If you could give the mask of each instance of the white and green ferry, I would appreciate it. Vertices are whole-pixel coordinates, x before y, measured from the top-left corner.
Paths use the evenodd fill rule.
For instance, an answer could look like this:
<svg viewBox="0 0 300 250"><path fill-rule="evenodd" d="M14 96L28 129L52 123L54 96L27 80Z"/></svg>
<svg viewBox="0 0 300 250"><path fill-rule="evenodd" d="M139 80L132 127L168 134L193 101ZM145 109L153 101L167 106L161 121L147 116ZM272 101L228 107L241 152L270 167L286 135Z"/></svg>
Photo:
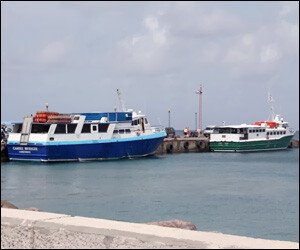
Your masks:
<svg viewBox="0 0 300 250"><path fill-rule="evenodd" d="M213 131L210 135L210 150L213 151L244 152L256 151L271 150L278 150L285 149L288 147L295 132L289 128L288 123L284 121L279 115L273 116L272 117L271 121L264 121L256 122L250 125L246 124L237 125L219 126L215 126Z"/></svg>

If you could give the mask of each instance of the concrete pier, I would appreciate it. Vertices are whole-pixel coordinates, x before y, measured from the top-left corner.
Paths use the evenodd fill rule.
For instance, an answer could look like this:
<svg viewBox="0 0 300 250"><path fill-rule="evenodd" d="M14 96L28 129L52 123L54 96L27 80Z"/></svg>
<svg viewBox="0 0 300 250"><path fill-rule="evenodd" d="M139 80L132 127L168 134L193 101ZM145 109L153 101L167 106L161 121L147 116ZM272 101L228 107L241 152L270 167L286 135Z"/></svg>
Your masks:
<svg viewBox="0 0 300 250"><path fill-rule="evenodd" d="M158 154L173 153L177 153L198 152L208 152L209 150L209 139L203 136L201 137L180 138L165 138L163 142L159 147L156 152Z"/></svg>
<svg viewBox="0 0 300 250"><path fill-rule="evenodd" d="M55 248L70 249L88 248L131 249L141 248L146 249L158 248L163 249L181 249L185 248L200 249L229 249L236 248L245 249L250 248L255 249L299 249L299 243L287 241L270 240L223 234L214 232L204 232L164 227L139 223L132 223L83 217L73 217L69 215L52 213L30 211L15 209L1 208L1 248L12 249L51 249Z"/></svg>

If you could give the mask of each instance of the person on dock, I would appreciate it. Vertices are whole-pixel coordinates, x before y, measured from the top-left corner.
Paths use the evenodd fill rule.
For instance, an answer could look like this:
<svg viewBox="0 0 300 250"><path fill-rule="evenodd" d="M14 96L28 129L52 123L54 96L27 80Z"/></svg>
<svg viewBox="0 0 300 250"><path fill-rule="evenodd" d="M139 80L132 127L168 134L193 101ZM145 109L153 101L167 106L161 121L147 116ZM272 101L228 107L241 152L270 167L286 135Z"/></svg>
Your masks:
<svg viewBox="0 0 300 250"><path fill-rule="evenodd" d="M190 137L191 132L189 127L187 127L187 137Z"/></svg>
<svg viewBox="0 0 300 250"><path fill-rule="evenodd" d="M183 129L184 135L184 137L187 137L187 130L188 132L187 127L185 127L184 131Z"/></svg>

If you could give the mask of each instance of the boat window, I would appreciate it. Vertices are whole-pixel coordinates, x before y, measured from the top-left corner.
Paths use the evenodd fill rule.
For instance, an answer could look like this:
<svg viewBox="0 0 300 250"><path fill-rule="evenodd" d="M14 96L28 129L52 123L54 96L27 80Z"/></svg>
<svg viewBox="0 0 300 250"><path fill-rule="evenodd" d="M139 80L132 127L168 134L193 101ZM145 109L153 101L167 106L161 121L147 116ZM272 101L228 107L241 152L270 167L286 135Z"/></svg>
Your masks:
<svg viewBox="0 0 300 250"><path fill-rule="evenodd" d="M265 129L263 129L262 132L265 132Z"/></svg>
<svg viewBox="0 0 300 250"><path fill-rule="evenodd" d="M232 128L231 131L231 133L236 134L237 133L237 129L236 128Z"/></svg>
<svg viewBox="0 0 300 250"><path fill-rule="evenodd" d="M110 125L106 123L104 124L100 124L102 123L98 124L98 131L101 132L107 132L109 126Z"/></svg>
<svg viewBox="0 0 300 250"><path fill-rule="evenodd" d="M75 133L75 132L77 125L78 124L67 124L67 133Z"/></svg>
<svg viewBox="0 0 300 250"><path fill-rule="evenodd" d="M13 127L13 133L21 133L22 127L22 123L17 123L19 124L15 124Z"/></svg>
<svg viewBox="0 0 300 250"><path fill-rule="evenodd" d="M118 130L114 130L113 132L114 134L118 134Z"/></svg>
<svg viewBox="0 0 300 250"><path fill-rule="evenodd" d="M79 116L75 116L74 119L75 120L79 120L80 117Z"/></svg>
<svg viewBox="0 0 300 250"><path fill-rule="evenodd" d="M137 120L133 120L132 123L132 125L138 125L139 123L139 121Z"/></svg>
<svg viewBox="0 0 300 250"><path fill-rule="evenodd" d="M148 121L146 117L145 120L145 124L148 124Z"/></svg>
<svg viewBox="0 0 300 250"><path fill-rule="evenodd" d="M97 131L97 125L92 125L92 129L93 131Z"/></svg>
<svg viewBox="0 0 300 250"><path fill-rule="evenodd" d="M230 133L230 128L219 128L219 133L222 133L220 134L225 133Z"/></svg>
<svg viewBox="0 0 300 250"><path fill-rule="evenodd" d="M90 133L91 132L90 128L90 124L83 124L83 125L81 133Z"/></svg>
<svg viewBox="0 0 300 250"><path fill-rule="evenodd" d="M269 135L269 132L267 132L267 135Z"/></svg>
<svg viewBox="0 0 300 250"><path fill-rule="evenodd" d="M125 132L127 133L131 133L130 129L126 129Z"/></svg>
<svg viewBox="0 0 300 250"><path fill-rule="evenodd" d="M249 133L252 133L252 130L249 130Z"/></svg>
<svg viewBox="0 0 300 250"><path fill-rule="evenodd" d="M54 134L65 134L66 132L66 124L57 124Z"/></svg>
<svg viewBox="0 0 300 250"><path fill-rule="evenodd" d="M240 133L243 134L247 133L247 129L245 128L240 128ZM254 129L253 132L255 132Z"/></svg>
<svg viewBox="0 0 300 250"><path fill-rule="evenodd" d="M124 134L124 129L120 129L119 132L119 134Z"/></svg>
<svg viewBox="0 0 300 250"><path fill-rule="evenodd" d="M286 131L283 131L283 134L286 134Z"/></svg>
<svg viewBox="0 0 300 250"><path fill-rule="evenodd" d="M48 133L50 126L50 124L33 124L31 129L31 133Z"/></svg>

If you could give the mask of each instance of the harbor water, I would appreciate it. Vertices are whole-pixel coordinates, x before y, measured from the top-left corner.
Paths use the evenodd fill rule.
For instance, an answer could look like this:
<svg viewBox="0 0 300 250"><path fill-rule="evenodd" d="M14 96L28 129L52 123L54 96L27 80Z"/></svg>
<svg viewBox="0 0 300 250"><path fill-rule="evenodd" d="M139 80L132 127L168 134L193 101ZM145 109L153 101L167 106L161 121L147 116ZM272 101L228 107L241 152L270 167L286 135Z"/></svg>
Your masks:
<svg viewBox="0 0 300 250"><path fill-rule="evenodd" d="M21 208L36 207L43 211L70 214L76 216L83 216L132 222L146 222L176 219L189 221L195 224L200 231L212 231L250 237L299 242L299 149L294 148L281 151L249 153L189 153L160 155L146 158L110 161L101 161L62 163L5 162L1 164L1 200L6 200Z"/></svg>

